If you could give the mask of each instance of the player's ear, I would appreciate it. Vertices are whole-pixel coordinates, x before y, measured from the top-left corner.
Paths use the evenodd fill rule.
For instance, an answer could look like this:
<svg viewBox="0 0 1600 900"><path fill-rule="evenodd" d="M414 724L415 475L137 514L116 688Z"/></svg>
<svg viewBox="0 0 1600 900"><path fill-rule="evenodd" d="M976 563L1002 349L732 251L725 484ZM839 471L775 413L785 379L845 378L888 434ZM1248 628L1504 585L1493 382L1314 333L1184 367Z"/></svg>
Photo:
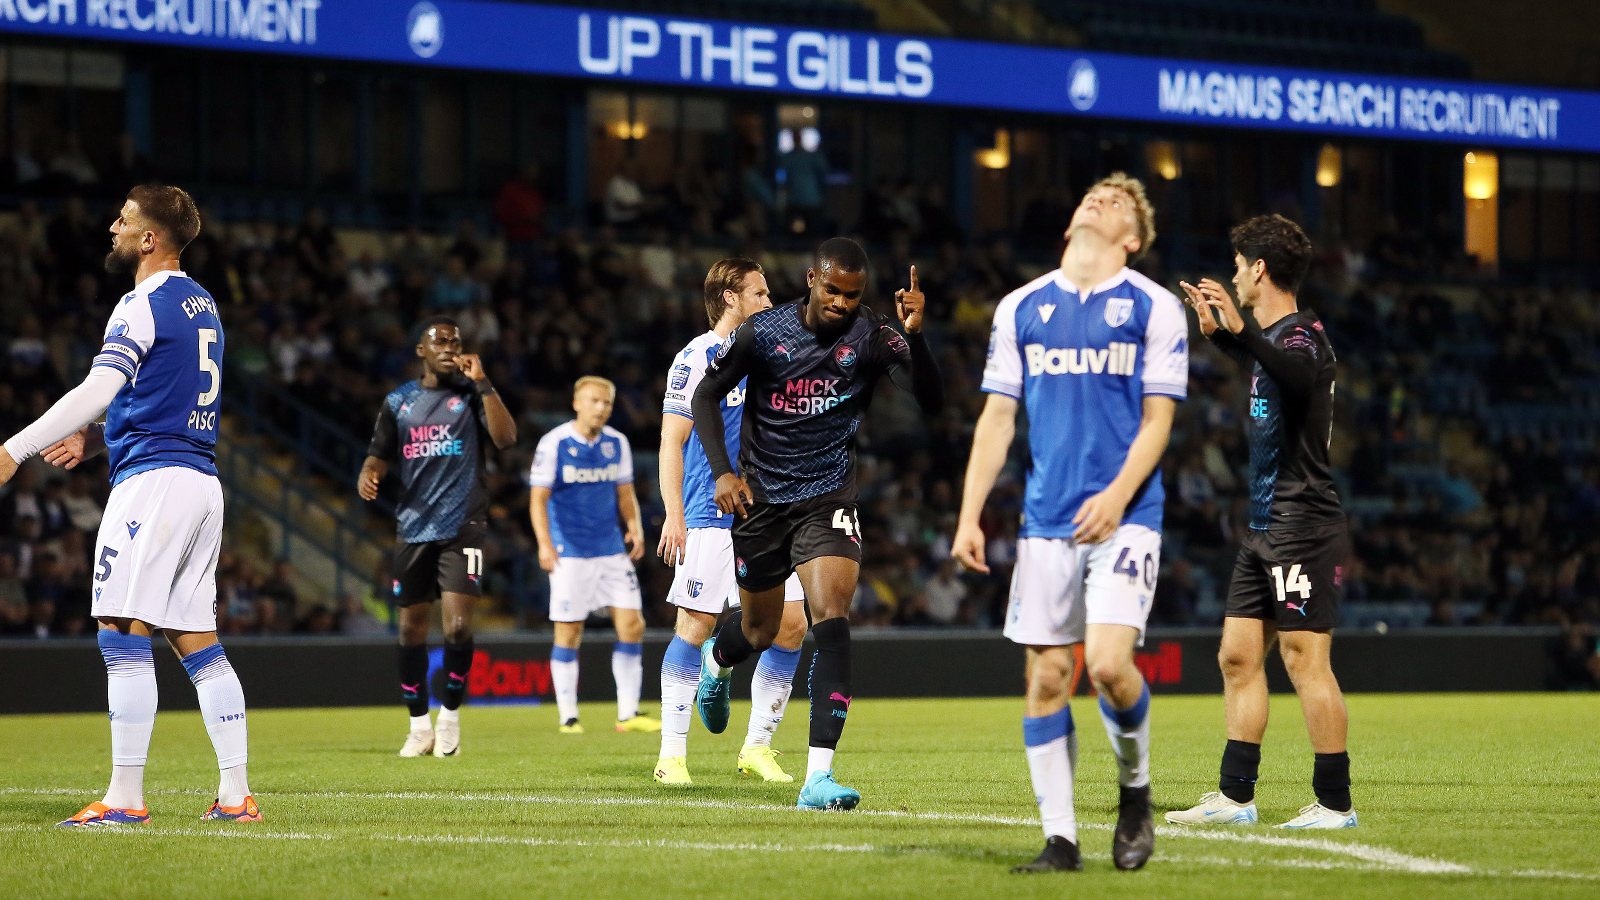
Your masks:
<svg viewBox="0 0 1600 900"><path fill-rule="evenodd" d="M807 287L809 288L814 285L817 274L816 268L808 268L806 278Z"/></svg>
<svg viewBox="0 0 1600 900"><path fill-rule="evenodd" d="M1131 235L1124 241L1124 248L1127 255L1131 257L1137 253L1142 246L1142 242L1137 235Z"/></svg>

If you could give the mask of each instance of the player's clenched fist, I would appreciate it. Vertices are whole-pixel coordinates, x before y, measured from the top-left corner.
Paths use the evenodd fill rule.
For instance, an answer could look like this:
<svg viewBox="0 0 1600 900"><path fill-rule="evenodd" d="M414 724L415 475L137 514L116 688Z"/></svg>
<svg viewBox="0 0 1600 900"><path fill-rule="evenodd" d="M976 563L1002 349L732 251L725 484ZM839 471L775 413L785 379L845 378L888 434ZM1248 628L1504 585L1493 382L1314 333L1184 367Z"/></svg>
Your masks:
<svg viewBox="0 0 1600 900"><path fill-rule="evenodd" d="M358 477L358 495L363 499L368 501L375 500L378 495L379 485L387 469L387 463L369 457Z"/></svg>
<svg viewBox="0 0 1600 900"><path fill-rule="evenodd" d="M475 354L461 354L456 359L461 373L474 382L483 381L487 377L479 356Z"/></svg>
<svg viewBox="0 0 1600 900"><path fill-rule="evenodd" d="M718 478L715 486L714 501L720 512L737 515L742 518L747 514L747 507L753 503L753 494L745 480L732 473L726 473Z"/></svg>
<svg viewBox="0 0 1600 900"><path fill-rule="evenodd" d="M966 569L986 574L991 573L985 558L985 541L980 527L976 525L960 525L952 541L951 555Z"/></svg>
<svg viewBox="0 0 1600 900"><path fill-rule="evenodd" d="M919 333L921 329L925 300L924 294L919 290L916 270L914 264L910 269L910 288L897 290L895 296L897 314L906 331L911 334Z"/></svg>

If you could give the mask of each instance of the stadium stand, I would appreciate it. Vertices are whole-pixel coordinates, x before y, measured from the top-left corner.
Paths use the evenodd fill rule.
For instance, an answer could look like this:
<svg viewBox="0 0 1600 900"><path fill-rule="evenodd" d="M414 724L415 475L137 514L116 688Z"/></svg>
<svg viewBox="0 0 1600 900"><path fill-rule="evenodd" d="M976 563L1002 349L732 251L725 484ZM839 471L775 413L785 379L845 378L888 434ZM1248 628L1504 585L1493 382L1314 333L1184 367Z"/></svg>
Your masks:
<svg viewBox="0 0 1600 900"><path fill-rule="evenodd" d="M1600 407L1600 300L1576 288L1512 288L1437 278L1449 262L1416 235L1382 234L1369 248L1325 244L1301 302L1322 314L1342 359L1334 453L1355 531L1347 625L1415 626L1484 623L1558 623L1591 635L1600 618L1600 472L1595 419ZM633 440L646 515L660 516L653 475L663 377L672 352L705 327L697 291L708 262L736 251L766 263L777 299L799 296L805 256L767 249L757 230L735 227L695 238L667 227L739 205L730 198L655 192L651 214L631 230L554 226L532 242L483 237L470 219L452 233L333 229L314 207L297 221L232 220L207 208L207 230L186 255L186 268L220 299L227 320L230 440L265 447L265 457L302 461L301 487L330 508L348 509L352 476L381 396L411 374L410 323L433 310L457 315L527 434L539 434L567 417L570 384L580 373L604 372L621 388L613 423ZM862 436L862 517L868 552L854 615L863 625L994 625L1003 610L1024 461L1008 465L986 521L994 577L959 575L947 560L993 303L1051 262L1048 253L1018 260L1007 240L960 241L932 194L912 224L892 197L862 217L872 227L877 299L891 296L912 260L919 264L952 401L939 419L924 424L897 391L884 391ZM0 318L8 377L0 385L0 430L15 430L81 376L97 347L105 307L119 292L98 273L108 207L67 199L23 204L0 225ZM1163 473L1169 482L1168 535L1155 620L1166 625L1215 623L1244 509L1241 415L1247 379L1195 334L1191 400L1181 407ZM75 634L86 628L88 555L106 482L93 471L66 475L34 462L0 498L0 628L9 634ZM235 502L221 578L224 630L235 633L382 629L387 580L372 554L373 587L340 595L280 563L267 511ZM542 591L525 510L529 440L489 467L494 543L487 555L500 627L540 622ZM650 558L641 571L652 623L666 624L668 570ZM365 537L388 535L392 525L377 515L359 526Z"/></svg>

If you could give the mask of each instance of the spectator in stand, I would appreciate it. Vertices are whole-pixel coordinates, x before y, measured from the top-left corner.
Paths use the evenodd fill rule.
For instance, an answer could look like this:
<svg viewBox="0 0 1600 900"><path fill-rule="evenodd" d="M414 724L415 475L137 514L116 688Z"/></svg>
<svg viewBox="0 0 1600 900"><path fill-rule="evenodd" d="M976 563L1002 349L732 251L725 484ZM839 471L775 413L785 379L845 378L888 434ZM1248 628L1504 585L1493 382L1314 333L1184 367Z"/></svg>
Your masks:
<svg viewBox="0 0 1600 900"><path fill-rule="evenodd" d="M0 636L16 636L29 634L31 618L28 597L22 579L18 577L16 558L12 553L0 550Z"/></svg>
<svg viewBox="0 0 1600 900"><path fill-rule="evenodd" d="M603 204L605 224L618 227L629 227L639 222L645 210L645 195L637 180L637 165L630 157L622 161L617 170L608 181Z"/></svg>
<svg viewBox="0 0 1600 900"><path fill-rule="evenodd" d="M538 164L529 162L514 179L509 180L499 189L494 206L495 219L505 240L507 256L530 264L539 242L544 238L545 198L539 183L540 170Z"/></svg>

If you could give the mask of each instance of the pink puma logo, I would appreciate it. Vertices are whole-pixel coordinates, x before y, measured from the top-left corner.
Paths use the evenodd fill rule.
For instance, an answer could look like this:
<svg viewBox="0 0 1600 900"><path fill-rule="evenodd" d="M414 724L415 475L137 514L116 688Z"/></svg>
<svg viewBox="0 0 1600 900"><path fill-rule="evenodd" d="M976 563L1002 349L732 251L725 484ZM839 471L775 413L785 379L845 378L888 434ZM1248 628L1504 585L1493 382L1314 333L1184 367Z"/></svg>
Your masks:
<svg viewBox="0 0 1600 900"><path fill-rule="evenodd" d="M450 672L449 675L450 678L458 680L465 680L465 676L454 672Z"/></svg>
<svg viewBox="0 0 1600 900"><path fill-rule="evenodd" d="M845 706L846 710L848 710L853 698L844 696L838 692L832 692L830 699L842 702Z"/></svg>
<svg viewBox="0 0 1600 900"><path fill-rule="evenodd" d="M420 687L420 683L416 685L407 685L402 682L402 690L414 693L417 692Z"/></svg>

